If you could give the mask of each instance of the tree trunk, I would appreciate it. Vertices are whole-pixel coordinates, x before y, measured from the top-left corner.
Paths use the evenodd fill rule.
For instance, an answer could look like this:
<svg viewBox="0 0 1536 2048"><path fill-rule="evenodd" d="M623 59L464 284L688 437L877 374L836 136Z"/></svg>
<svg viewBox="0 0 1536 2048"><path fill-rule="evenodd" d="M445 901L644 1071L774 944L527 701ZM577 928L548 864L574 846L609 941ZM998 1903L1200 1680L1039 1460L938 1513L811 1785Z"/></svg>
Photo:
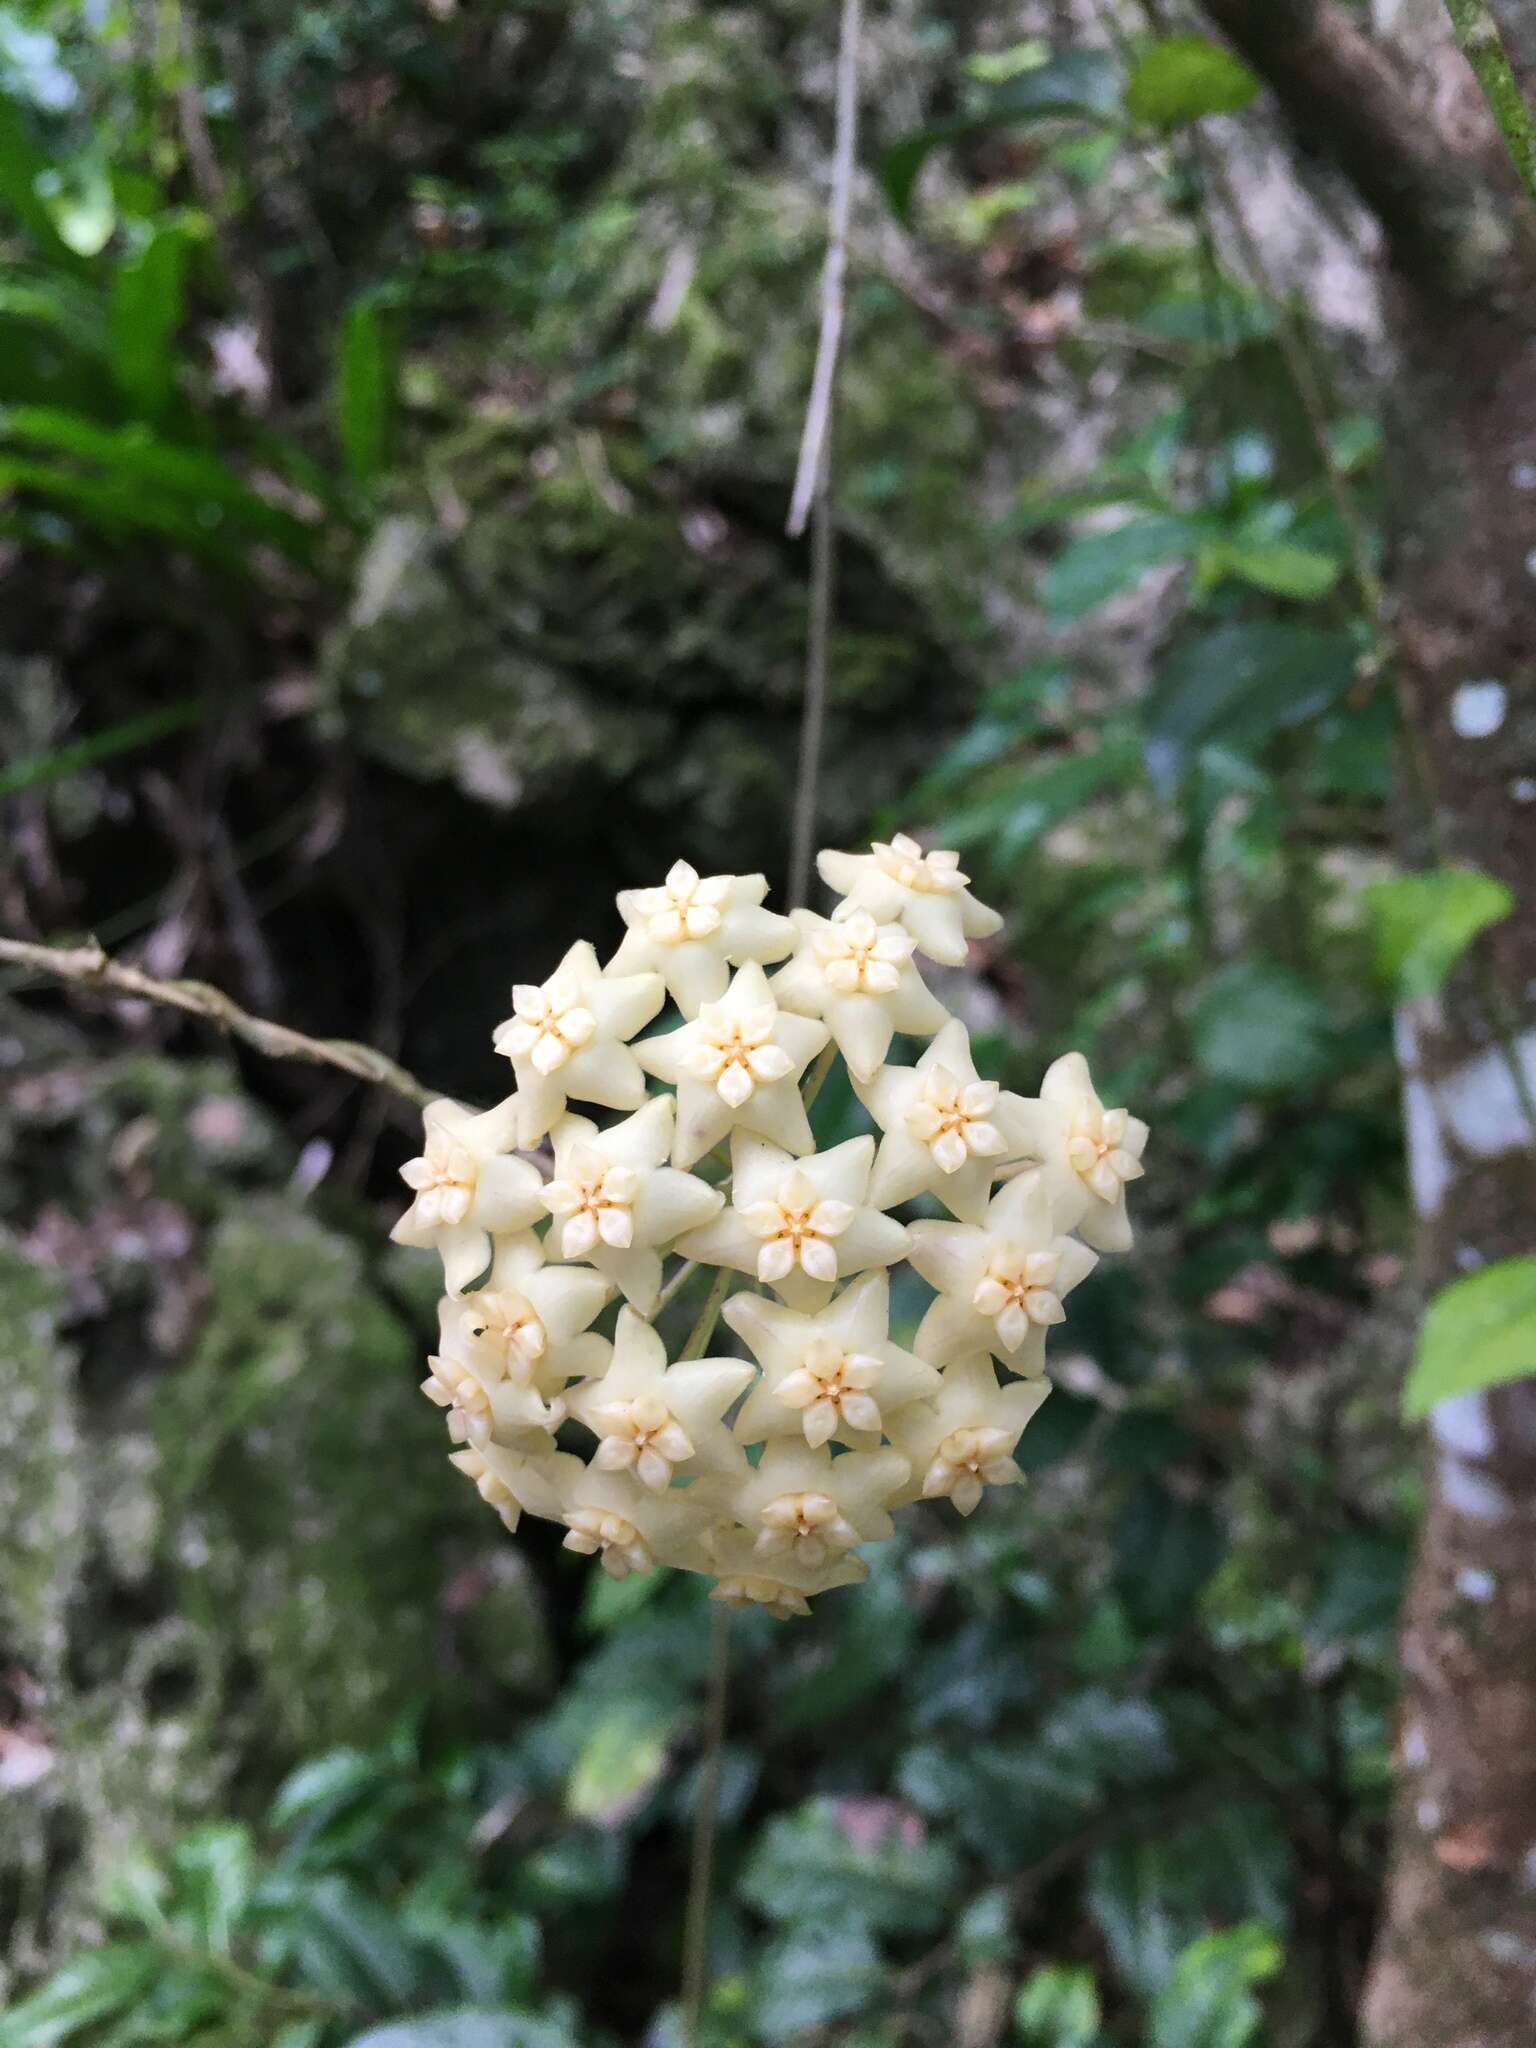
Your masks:
<svg viewBox="0 0 1536 2048"><path fill-rule="evenodd" d="M1472 304L1403 297L1395 320L1404 364L1396 409L1394 499L1399 525L1392 571L1409 736L1439 825L1439 847L1409 849L1496 874L1517 895L1516 913L1493 931L1445 997L1408 1006L1398 1018L1409 1157L1425 1295L1484 1263L1536 1250L1536 1137L1525 1111L1536 1082L1536 300L1529 285ZM1432 1416L1428 1511L1404 1621L1397 1805L1382 1932L1364 2008L1365 2035L1374 2048L1529 2048L1536 2036L1536 1380L1443 1403Z"/></svg>
<svg viewBox="0 0 1536 2048"><path fill-rule="evenodd" d="M1333 0L1203 0L1206 12L1272 86L1294 127L1348 177L1383 225L1394 282L1388 315L1400 368L1389 425L1392 537L1388 575L1407 738L1419 800L1403 805L1408 863L1457 862L1500 877L1516 895L1515 914L1484 937L1443 997L1405 1007L1398 1020L1407 1137L1424 1296L1487 1262L1536 1250L1536 1131L1527 1112L1536 1088L1536 276L1529 207L1511 175L1470 71L1448 46L1422 63L1417 80ZM1362 2016L1369 2048L1530 2048L1536 2041L1536 1379L1443 1403L1431 1418L1427 1512L1403 1623L1397 1805L1380 1935ZM1517 66L1536 65L1536 11L1527 0L1496 0Z"/></svg>

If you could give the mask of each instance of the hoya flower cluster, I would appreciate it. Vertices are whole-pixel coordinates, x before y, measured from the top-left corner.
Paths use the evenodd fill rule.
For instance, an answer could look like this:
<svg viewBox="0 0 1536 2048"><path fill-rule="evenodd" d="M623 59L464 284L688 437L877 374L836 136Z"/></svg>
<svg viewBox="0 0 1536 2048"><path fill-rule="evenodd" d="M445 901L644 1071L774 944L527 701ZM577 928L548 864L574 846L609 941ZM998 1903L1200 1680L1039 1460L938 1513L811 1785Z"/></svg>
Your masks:
<svg viewBox="0 0 1536 2048"><path fill-rule="evenodd" d="M966 1030L924 985L918 956L953 966L1001 921L971 894L955 857L900 836L861 855L823 851L819 873L840 901L831 916L771 913L763 876L702 876L679 860L660 886L619 894L626 936L608 963L579 941L542 986L519 985L493 1043L511 1063L515 1092L483 1115L442 1100L426 1109L423 1153L402 1170L413 1197L394 1238L441 1253L447 1290L425 1392L445 1410L456 1463L511 1530L525 1513L563 1523L568 1548L597 1556L615 1578L668 1565L713 1576L716 1600L797 1615L814 1595L865 1576L860 1547L891 1536L893 1507L941 1497L969 1516L987 1488L1016 1482L1015 1445L1046 1394L1045 1334L1100 1253L1130 1245L1125 1185L1141 1174L1146 1125L1099 1100L1081 1054L1056 1061L1033 1100L978 1075ZM838 1054L876 1131L818 1151L806 1103ZM889 1272L906 1260L935 1291L908 1350L890 1336ZM693 1337L672 1357L652 1321L673 1293L703 1302ZM714 1312L727 1285L721 1316L749 1356L720 1352ZM927 1041L914 1065L889 1063L896 1039ZM890 1212L920 1201L948 1215L904 1222ZM682 1021L646 1035L670 999ZM594 1327L618 1297L610 1336Z"/></svg>

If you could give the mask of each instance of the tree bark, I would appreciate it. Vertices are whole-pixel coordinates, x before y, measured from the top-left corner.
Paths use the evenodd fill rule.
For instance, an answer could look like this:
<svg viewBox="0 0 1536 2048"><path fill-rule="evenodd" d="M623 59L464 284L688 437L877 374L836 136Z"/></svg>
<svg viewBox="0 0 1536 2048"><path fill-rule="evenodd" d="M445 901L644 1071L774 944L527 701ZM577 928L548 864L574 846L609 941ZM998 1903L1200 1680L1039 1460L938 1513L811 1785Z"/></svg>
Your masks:
<svg viewBox="0 0 1536 2048"><path fill-rule="evenodd" d="M1390 582L1398 607L1404 710L1441 829L1436 855L1498 875L1516 895L1517 911L1482 943L1481 973L1466 969L1443 998L1406 1007L1398 1021L1411 1180L1418 1219L1419 1275L1427 1296L1480 1264L1536 1250L1536 1138L1523 1107L1536 1080L1536 432L1536 306L1513 293L1506 303L1457 308L1411 301L1397 312L1404 362L1394 408L1399 522ZM1372 2048L1527 2048L1536 2036L1536 1380L1443 1403L1432 1415L1427 1513L1403 1623L1397 1802L1381 1932L1362 2019Z"/></svg>
<svg viewBox="0 0 1536 2048"><path fill-rule="evenodd" d="M1418 1225L1418 1271L1426 1297L1483 1263L1536 1250L1536 1133L1526 1111L1536 1086L1536 280L1521 197L1504 165L1471 76L1436 77L1434 94L1415 94L1358 23L1324 0L1205 0L1206 11L1276 90L1294 127L1331 156L1383 222L1393 276L1387 306L1399 368L1389 407L1390 600L1406 733L1419 799L1404 803L1404 853L1413 865L1451 860L1499 876L1516 895L1516 912L1487 935L1442 997L1405 1007L1398 1020L1408 1154ZM1431 1420L1426 1515L1403 1623L1397 1800L1380 1935L1361 2021L1370 2048L1529 2048L1536 2039L1536 1379L1442 1404Z"/></svg>

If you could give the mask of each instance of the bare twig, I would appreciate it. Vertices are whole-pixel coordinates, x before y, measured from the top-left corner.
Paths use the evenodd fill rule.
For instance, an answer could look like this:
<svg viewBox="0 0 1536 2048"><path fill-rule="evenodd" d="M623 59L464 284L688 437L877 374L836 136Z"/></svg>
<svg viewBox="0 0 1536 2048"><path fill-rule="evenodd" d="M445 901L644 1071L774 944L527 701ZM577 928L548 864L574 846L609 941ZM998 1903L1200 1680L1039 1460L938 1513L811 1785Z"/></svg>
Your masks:
<svg viewBox="0 0 1536 2048"><path fill-rule="evenodd" d="M1536 203L1536 117L1524 96L1496 21L1484 0L1444 0L1459 46L1475 76L1514 168L1527 194Z"/></svg>
<svg viewBox="0 0 1536 2048"><path fill-rule="evenodd" d="M695 1809L684 1939L683 1990L683 2040L686 2048L699 2048L708 1981L708 1940L722 1760L728 1700L731 1612L718 1604L713 1610L699 1783Z"/></svg>
<svg viewBox="0 0 1536 2048"><path fill-rule="evenodd" d="M374 1047L350 1040L313 1038L284 1025L251 1015L213 985L189 979L160 980L131 965L114 961L96 941L65 948L0 937L0 960L73 986L143 1000L199 1017L266 1056L336 1068L363 1082L382 1087L421 1107L440 1095Z"/></svg>
<svg viewBox="0 0 1536 2048"><path fill-rule="evenodd" d="M845 313L848 232L856 151L858 99L858 58L863 0L843 0L836 82L836 127L828 221L828 242L821 289L821 323L810 398L803 431L787 529L792 538L804 533L814 500L824 488Z"/></svg>
<svg viewBox="0 0 1536 2048"><path fill-rule="evenodd" d="M818 347L787 528L791 537L803 533L808 517L812 524L811 589L804 700L791 841L789 896L791 905L803 904L809 889L827 698L830 636L835 582L835 543L831 481L835 406L846 303L847 242L857 138L859 44L863 0L843 0L837 65L836 126L828 222L828 246L823 273Z"/></svg>

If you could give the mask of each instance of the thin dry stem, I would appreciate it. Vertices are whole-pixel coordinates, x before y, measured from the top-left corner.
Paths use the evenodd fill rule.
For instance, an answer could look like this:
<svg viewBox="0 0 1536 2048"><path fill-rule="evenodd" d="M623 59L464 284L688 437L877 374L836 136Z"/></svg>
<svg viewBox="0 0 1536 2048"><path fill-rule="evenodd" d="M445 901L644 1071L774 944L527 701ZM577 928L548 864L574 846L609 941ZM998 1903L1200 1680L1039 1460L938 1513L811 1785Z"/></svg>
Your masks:
<svg viewBox="0 0 1536 2048"><path fill-rule="evenodd" d="M383 1087L421 1108L441 1096L374 1047L356 1041L313 1038L284 1025L251 1015L213 985L190 979L160 980L131 965L114 961L95 940L67 948L0 937L0 960L79 988L138 999L197 1016L268 1057L294 1060L338 1069L364 1082Z"/></svg>

